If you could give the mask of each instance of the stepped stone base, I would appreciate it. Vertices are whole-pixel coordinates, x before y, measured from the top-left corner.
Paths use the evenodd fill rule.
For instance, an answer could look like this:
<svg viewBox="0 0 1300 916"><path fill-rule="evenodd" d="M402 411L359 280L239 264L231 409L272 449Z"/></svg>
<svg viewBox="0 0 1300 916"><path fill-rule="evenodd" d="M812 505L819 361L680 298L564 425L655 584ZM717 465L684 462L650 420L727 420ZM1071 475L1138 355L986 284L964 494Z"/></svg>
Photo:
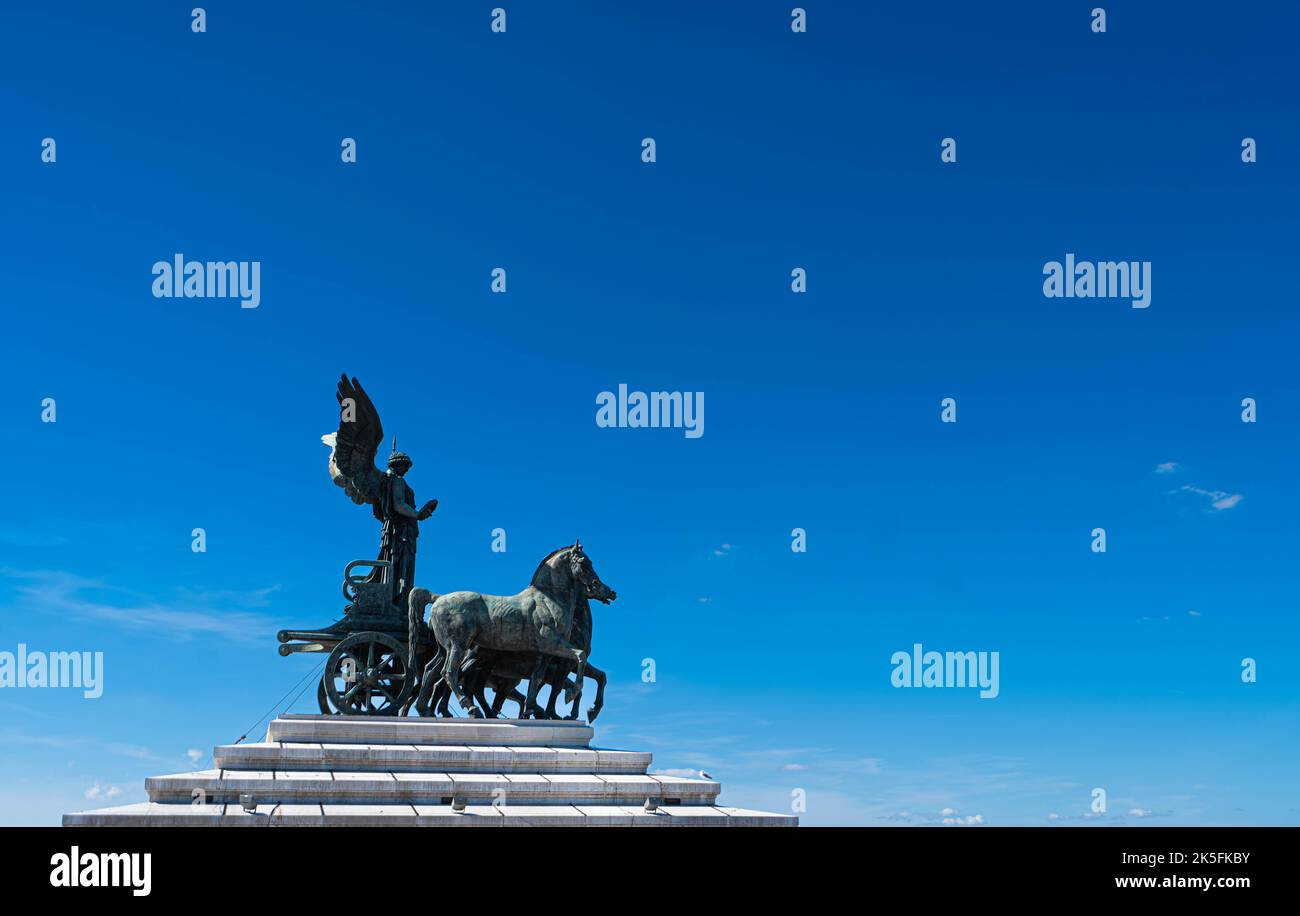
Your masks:
<svg viewBox="0 0 1300 916"><path fill-rule="evenodd" d="M386 718L359 716L285 715L273 720L263 743L218 746L214 751L214 769L148 778L145 786L151 801L63 815L64 826L795 826L798 818L718 805L719 784L710 780L647 774L651 754L589 747L594 729L577 721Z"/></svg>

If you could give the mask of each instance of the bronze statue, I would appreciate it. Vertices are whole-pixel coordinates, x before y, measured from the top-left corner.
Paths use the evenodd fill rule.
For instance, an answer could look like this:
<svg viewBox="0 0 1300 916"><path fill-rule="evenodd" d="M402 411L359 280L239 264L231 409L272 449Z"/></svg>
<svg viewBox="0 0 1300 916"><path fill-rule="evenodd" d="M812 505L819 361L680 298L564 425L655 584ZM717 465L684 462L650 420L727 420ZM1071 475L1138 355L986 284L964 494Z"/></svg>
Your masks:
<svg viewBox="0 0 1300 916"><path fill-rule="evenodd" d="M573 699L575 714L581 699L586 664L590 651L589 635L574 632L580 597L608 603L616 599L616 592L601 581L579 541L571 546L558 549L542 560L529 586L514 596L497 596L465 591L437 595L424 588L414 588L409 597L410 652L406 670L418 670L417 641L428 608L427 628L433 632L438 651L423 669L416 709L424 711L437 681L441 679L466 712L475 717L482 716L462 678L463 666L471 650L480 647L498 652L526 653L534 660L521 717L546 718L536 699L552 661L567 663L559 678L574 670Z"/></svg>
<svg viewBox="0 0 1300 916"><path fill-rule="evenodd" d="M343 572L344 617L327 626L313 629L284 629L277 634L280 654L328 652L316 697L322 714L383 715L451 715L447 701L454 697L469 715L498 717L507 698L520 704L519 717L558 718L556 703L561 691L570 707L567 719L579 717L585 678L595 680L598 694L586 717L593 722L602 706L606 674L589 663L593 622L589 600L610 603L617 594L600 580L580 543L553 551L540 564L530 585L517 595L502 597L470 592L438 594L414 586L419 523L431 516L439 501L431 500L416 510L414 492L404 479L413 462L393 444L385 473L376 468L375 457L385 436L378 412L358 380L343 374L335 392L340 411L338 430L321 438L330 447L329 476L357 504L367 504L383 527L378 558L350 560ZM542 685L552 688L545 710L537 701ZM515 689L525 679L529 680L526 695ZM494 690L494 702L487 702L485 688Z"/></svg>
<svg viewBox="0 0 1300 916"><path fill-rule="evenodd" d="M336 396L340 406L340 420L337 432L321 437L330 448L329 471L331 479L357 504L369 504L376 519L383 523L378 563L370 574L369 581L387 584L386 596L393 605L403 609L415 579L416 554L419 522L429 518L439 503L432 499L419 509L415 509L414 492L403 478L413 463L405 453L397 451L395 437L386 473L380 472L374 463L377 450L384 437L382 423L372 402L356 378L349 380L345 373L339 382Z"/></svg>

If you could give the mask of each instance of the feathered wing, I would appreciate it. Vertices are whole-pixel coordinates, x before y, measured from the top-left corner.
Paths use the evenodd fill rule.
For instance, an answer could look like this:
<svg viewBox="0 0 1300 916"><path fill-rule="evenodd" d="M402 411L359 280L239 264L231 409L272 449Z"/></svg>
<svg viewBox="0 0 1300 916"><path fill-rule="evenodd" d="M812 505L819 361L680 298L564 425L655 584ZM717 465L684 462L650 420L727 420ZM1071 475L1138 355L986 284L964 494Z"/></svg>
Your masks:
<svg viewBox="0 0 1300 916"><path fill-rule="evenodd" d="M357 379L344 374L339 382L336 396L340 406L340 420L337 432L322 437L322 441L331 447L329 462L329 474L334 483L343 489L354 503L375 505L379 499L382 476L374 462L377 450L383 439L383 428L375 407ZM344 404L350 399L351 405Z"/></svg>

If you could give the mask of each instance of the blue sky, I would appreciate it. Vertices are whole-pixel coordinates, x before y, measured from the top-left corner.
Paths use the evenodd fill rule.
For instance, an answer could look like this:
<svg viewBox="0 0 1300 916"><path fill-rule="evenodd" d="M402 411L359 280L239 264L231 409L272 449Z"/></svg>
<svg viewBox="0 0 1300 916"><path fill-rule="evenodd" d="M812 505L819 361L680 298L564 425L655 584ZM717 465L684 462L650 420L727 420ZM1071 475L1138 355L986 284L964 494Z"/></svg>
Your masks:
<svg viewBox="0 0 1300 916"><path fill-rule="evenodd" d="M360 376L413 465L416 497L442 501L420 539L420 583L436 591L517 592L545 553L580 536L618 603L597 609L594 660L612 675L598 743L653 751L660 769L705 769L722 781L724 803L784 811L805 790L804 823L1297 824L1297 601L1295 149L1300 148L1291 43L1300 15L1280 5L1109 4L1106 35L1089 31L1088 4L808 4L808 33L791 34L788 3L508 3L508 33L491 34L488 3L396 4L209 3L207 33L191 34L188 3L9 5L0 34L0 252L9 394L1 416L0 647L105 652L104 697L54 690L0 690L0 823L56 823L61 812L142 798L144 776L204 766L318 661L276 655L274 631L335 621L342 564L375 553L379 526L327 480L321 436L337 422L332 386L342 370ZM180 252L197 259L261 261L261 304L151 297L151 264ZM1001 694L891 688L889 656L920 642L928 649L999 651ZM595 396L622 383L644 390L704 391L706 434L596 427ZM1152 261L1153 301L1043 298L1042 266L1065 256ZM1109 815L1085 820L1094 786L1107 789ZM958 423L939 423L941 398L958 399ZM1241 398L1256 398L1260 422L1240 423ZM958 162L939 163L941 138L958 140ZM791 268L808 269L808 293L790 292ZM1242 137L1258 140L1259 162L1240 162ZM341 138L357 139L358 163L340 162ZM508 269L508 293L488 291L496 266ZM641 163L641 138L656 138L658 162ZM508 552L489 551L494 527L507 529ZM207 553L190 551L192 528L207 529ZM790 551L792 528L807 529L807 553ZM57 163L40 162L43 137L57 140ZM656 659L657 683L640 682L642 658ZM1246 656L1258 661L1258 683L1240 681ZM41 423L41 399L53 397L59 420ZM1089 549L1096 526L1107 529L1107 553Z"/></svg>

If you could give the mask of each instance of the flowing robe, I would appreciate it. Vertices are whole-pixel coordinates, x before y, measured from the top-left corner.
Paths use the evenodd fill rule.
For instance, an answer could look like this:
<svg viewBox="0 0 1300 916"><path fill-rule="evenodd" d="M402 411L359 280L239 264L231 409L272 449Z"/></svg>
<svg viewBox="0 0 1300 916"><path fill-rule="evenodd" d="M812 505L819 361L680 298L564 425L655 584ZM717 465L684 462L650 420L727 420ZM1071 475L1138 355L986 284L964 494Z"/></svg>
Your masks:
<svg viewBox="0 0 1300 916"><path fill-rule="evenodd" d="M392 563L387 570L377 570L383 581L390 585L391 601L400 608L405 608L408 594L414 583L417 541L419 530L417 511L414 504L414 492L402 477L389 473L384 476L379 500L374 507L375 517L383 522L379 560Z"/></svg>

